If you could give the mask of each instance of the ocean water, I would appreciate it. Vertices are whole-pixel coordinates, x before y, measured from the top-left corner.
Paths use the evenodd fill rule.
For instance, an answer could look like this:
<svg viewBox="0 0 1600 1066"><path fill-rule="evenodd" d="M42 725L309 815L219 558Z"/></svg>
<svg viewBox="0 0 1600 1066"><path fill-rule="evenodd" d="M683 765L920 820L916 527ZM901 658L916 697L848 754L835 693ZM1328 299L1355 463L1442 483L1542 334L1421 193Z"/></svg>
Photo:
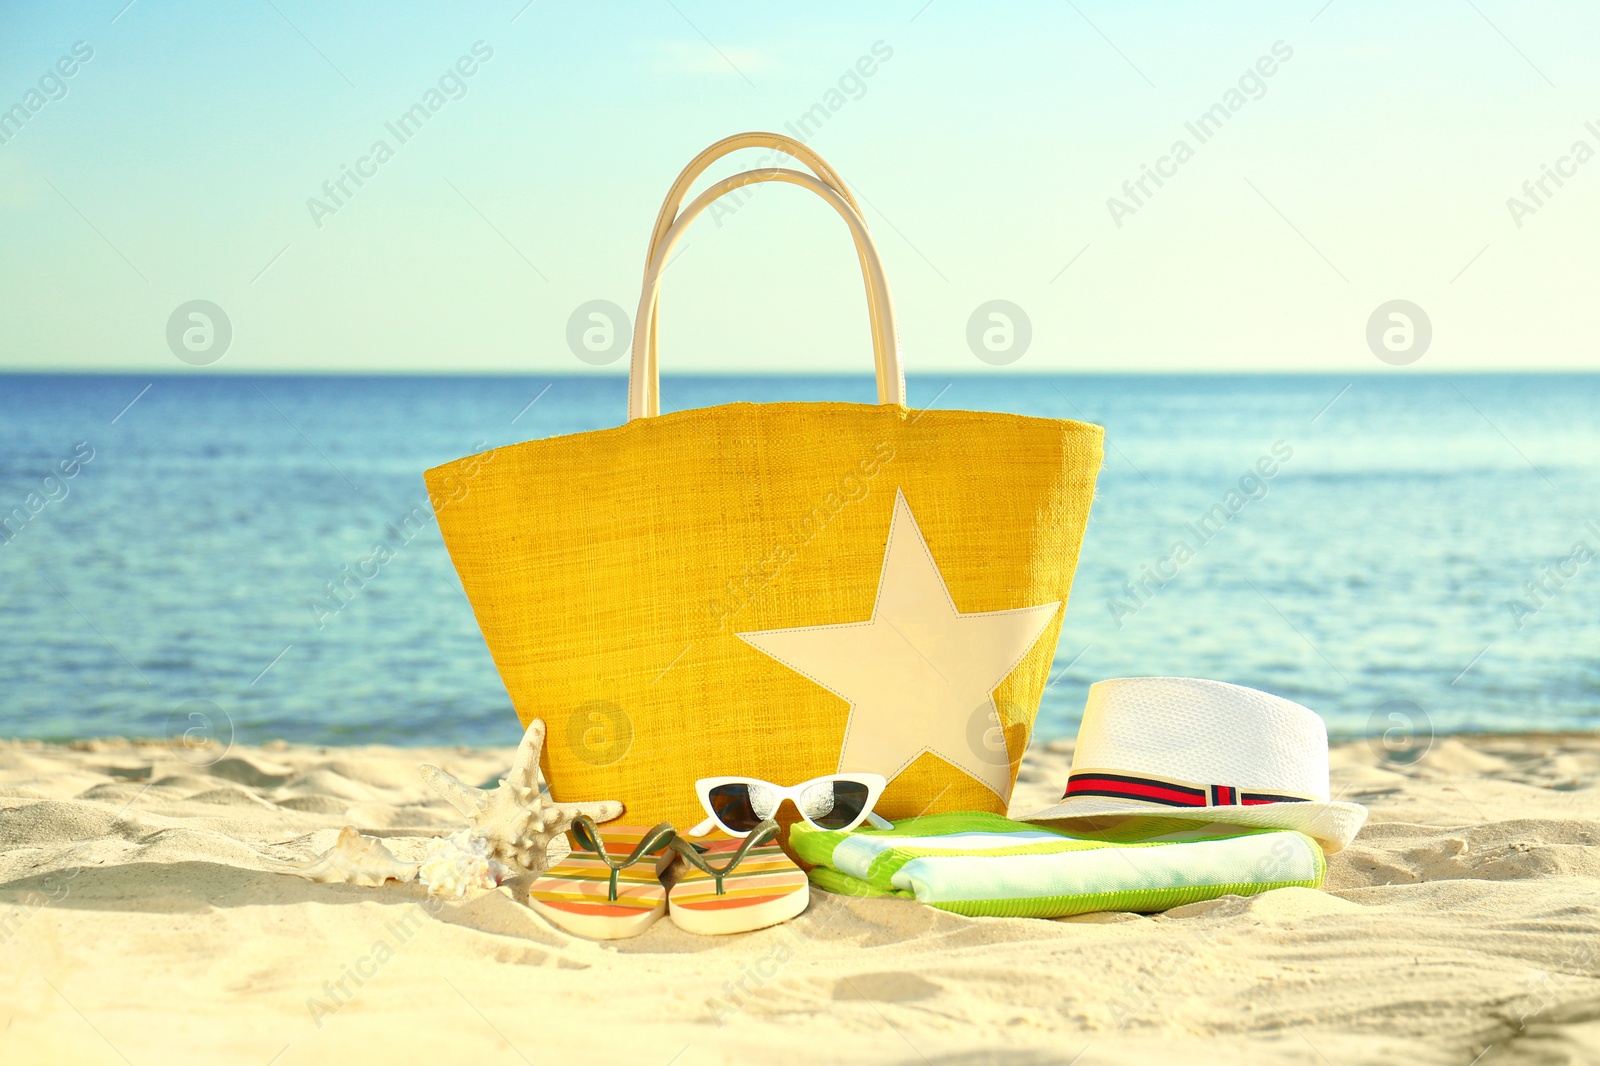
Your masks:
<svg viewBox="0 0 1600 1066"><path fill-rule="evenodd" d="M1212 677L1280 692L1321 712L1334 734L1600 729L1600 434L1600 376L1378 376L925 376L910 381L912 406L997 410L1089 420L1107 427L1106 461L1036 737L1071 736L1090 682L1141 673ZM434 525L400 538L387 528L425 501L421 471L483 447L619 424L626 405L621 377L317 377L0 375L0 518L20 507L27 519L0 530L0 735L51 738L203 732L242 741L513 744L520 730ZM663 382L665 410L747 400L873 400L869 377L676 377ZM382 539L400 546L374 579L337 613L318 617L309 604Z"/></svg>

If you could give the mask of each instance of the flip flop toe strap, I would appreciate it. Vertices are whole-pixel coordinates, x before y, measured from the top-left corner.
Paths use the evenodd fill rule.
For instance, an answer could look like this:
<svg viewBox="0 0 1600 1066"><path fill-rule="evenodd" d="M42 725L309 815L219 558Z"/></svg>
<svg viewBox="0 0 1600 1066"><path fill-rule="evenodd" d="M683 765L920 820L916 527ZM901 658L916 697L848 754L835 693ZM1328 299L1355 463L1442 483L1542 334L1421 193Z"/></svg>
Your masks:
<svg viewBox="0 0 1600 1066"><path fill-rule="evenodd" d="M593 852L609 868L608 902L616 902L619 898L619 875L622 870L637 863L652 852L658 851L664 846L676 847L678 843L676 831L670 823L660 823L647 832L627 856L619 860L613 858L605 848L597 825L591 817L579 814L572 821L573 835L580 847Z"/></svg>
<svg viewBox="0 0 1600 1066"><path fill-rule="evenodd" d="M780 827L774 819L767 819L757 825L742 841L737 849L720 870L712 866L697 846L676 835L667 845L688 863L711 877L714 882L716 895L725 895L724 878L733 872L752 849L768 842L780 834Z"/></svg>

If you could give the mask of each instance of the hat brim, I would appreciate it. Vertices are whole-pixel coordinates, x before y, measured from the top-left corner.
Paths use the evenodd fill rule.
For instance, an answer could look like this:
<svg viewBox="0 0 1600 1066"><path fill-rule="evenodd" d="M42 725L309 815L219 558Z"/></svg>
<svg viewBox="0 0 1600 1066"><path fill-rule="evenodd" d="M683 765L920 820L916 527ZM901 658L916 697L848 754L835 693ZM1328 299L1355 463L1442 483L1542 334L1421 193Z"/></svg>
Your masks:
<svg viewBox="0 0 1600 1066"><path fill-rule="evenodd" d="M1145 817L1221 823L1250 827L1295 830L1312 837L1330 854L1339 851L1352 841L1366 820L1368 810L1360 804L1341 802L1304 802L1195 807L1176 807L1101 797L1075 796L1064 800L1045 810L1017 819L1029 823L1046 823L1071 832L1075 821L1128 817ZM1085 829L1104 828L1084 824Z"/></svg>

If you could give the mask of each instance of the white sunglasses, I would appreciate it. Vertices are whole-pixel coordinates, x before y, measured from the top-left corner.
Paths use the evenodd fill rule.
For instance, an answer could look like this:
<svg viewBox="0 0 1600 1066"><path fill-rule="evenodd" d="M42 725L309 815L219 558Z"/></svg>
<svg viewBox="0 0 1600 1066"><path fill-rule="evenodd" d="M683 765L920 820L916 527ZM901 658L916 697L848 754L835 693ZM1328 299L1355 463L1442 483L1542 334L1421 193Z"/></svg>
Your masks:
<svg viewBox="0 0 1600 1066"><path fill-rule="evenodd" d="M849 831L867 820L878 829L893 829L891 823L871 812L887 783L883 775L868 773L824 775L787 788L754 778L732 776L703 778L696 782L697 796L710 816L690 831L689 836L704 836L715 827L736 838L745 836L764 820L773 817L786 799L792 801L806 823L816 828L833 831Z"/></svg>

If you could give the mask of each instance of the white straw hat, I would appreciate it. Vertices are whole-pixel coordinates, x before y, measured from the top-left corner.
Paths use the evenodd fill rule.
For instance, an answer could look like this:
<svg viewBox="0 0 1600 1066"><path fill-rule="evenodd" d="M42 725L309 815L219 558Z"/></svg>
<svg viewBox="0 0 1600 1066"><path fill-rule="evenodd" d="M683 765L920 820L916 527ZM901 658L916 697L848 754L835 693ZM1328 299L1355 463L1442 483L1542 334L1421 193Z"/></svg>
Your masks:
<svg viewBox="0 0 1600 1066"><path fill-rule="evenodd" d="M1328 853L1340 850L1356 836L1368 813L1360 804L1330 801L1327 735L1322 718L1302 705L1258 690L1211 680L1151 677L1106 680L1091 685L1062 801L1022 820L1072 826L1067 820L1146 816L1297 830L1315 838Z"/></svg>

